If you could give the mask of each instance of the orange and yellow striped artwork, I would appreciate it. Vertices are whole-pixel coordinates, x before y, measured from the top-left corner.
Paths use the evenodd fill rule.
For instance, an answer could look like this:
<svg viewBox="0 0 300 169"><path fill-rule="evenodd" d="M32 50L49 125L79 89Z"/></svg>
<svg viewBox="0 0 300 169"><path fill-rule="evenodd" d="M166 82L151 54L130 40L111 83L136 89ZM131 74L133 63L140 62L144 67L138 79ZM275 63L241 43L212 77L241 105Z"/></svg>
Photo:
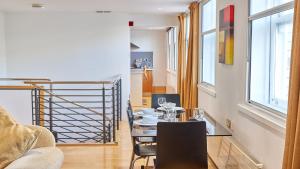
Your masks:
<svg viewBox="0 0 300 169"><path fill-rule="evenodd" d="M219 53L218 51L219 57L219 63L227 64L229 65L233 65L234 61L234 7L233 5L229 5L229 6L225 8L220 11L219 30Z"/></svg>

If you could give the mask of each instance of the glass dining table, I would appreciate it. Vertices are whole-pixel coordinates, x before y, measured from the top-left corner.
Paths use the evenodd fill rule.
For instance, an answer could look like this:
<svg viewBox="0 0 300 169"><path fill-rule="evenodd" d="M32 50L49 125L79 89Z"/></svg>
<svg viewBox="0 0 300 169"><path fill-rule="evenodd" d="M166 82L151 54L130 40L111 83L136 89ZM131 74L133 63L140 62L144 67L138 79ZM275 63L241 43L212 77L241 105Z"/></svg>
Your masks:
<svg viewBox="0 0 300 169"><path fill-rule="evenodd" d="M202 119L191 119L191 121L205 121L206 123L207 133L207 137L228 137L232 136L232 133L229 131L219 123L206 113L205 113ZM134 127L132 129L131 133L132 137L136 138L141 137L156 137L157 135L156 125L157 125L156 121L151 124L153 125L146 125L146 126L140 123L134 123ZM218 161L212 157L208 151L208 158L210 159L211 163L215 168L219 168L215 161ZM161 121L165 121L163 118Z"/></svg>
<svg viewBox="0 0 300 169"><path fill-rule="evenodd" d="M205 114L203 118L201 120L197 119L191 119L194 121L204 121L206 122L207 132L207 136L232 136L232 133L229 131L219 123L212 118L212 117L207 114ZM156 125L154 122L152 126L149 126L137 125L136 122L131 132L132 137L156 137L157 135Z"/></svg>

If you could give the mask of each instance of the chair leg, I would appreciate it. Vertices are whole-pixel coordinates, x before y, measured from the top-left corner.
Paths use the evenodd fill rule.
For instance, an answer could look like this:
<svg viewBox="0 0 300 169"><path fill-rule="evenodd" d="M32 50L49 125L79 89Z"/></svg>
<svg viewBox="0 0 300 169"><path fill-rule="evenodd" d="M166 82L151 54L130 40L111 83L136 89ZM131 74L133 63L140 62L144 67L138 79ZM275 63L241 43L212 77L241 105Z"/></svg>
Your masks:
<svg viewBox="0 0 300 169"><path fill-rule="evenodd" d="M132 161L132 164L130 169L133 169L134 167L135 162L140 159L145 158L143 157L140 157L136 158L136 159Z"/></svg>
<svg viewBox="0 0 300 169"><path fill-rule="evenodd" d="M146 163L146 167L148 167L150 156L148 156L147 159Z"/></svg>
<svg viewBox="0 0 300 169"><path fill-rule="evenodd" d="M134 151L133 153L132 151L132 155L130 163L130 167L128 168L132 169L133 168L132 164L133 166L133 162L135 155Z"/></svg>

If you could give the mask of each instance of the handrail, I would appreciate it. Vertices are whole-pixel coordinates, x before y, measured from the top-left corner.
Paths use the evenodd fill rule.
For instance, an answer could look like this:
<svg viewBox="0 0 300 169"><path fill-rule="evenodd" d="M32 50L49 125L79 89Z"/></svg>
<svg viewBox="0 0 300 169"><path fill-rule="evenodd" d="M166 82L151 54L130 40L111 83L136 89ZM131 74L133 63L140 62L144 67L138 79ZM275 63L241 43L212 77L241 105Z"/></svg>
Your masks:
<svg viewBox="0 0 300 169"><path fill-rule="evenodd" d="M24 81L24 84L111 84L115 83L111 81L32 81L34 82L30 81Z"/></svg>
<svg viewBox="0 0 300 169"><path fill-rule="evenodd" d="M52 81L50 79L46 78L0 78L0 81Z"/></svg>
<svg viewBox="0 0 300 169"><path fill-rule="evenodd" d="M12 85L4 84L0 85L0 90L31 90L35 88L34 86L30 85L25 85L21 83L22 84L18 84ZM13 81L17 81L25 83L23 82L26 81L31 82L36 81L43 81L43 82L47 81L51 81L51 79L45 78L0 78L0 81L6 82Z"/></svg>
<svg viewBox="0 0 300 169"><path fill-rule="evenodd" d="M24 81L24 84L115 84L120 78L121 80L121 75L116 75L111 78L111 80L97 81L50 81L52 80L48 81Z"/></svg>
<svg viewBox="0 0 300 169"><path fill-rule="evenodd" d="M14 86L10 85L9 86L7 85L3 86L5 85L1 86L0 85L0 90L31 90L36 88L33 86L27 85L29 86L21 85L23 86L17 85L19 86L15 85Z"/></svg>
<svg viewBox="0 0 300 169"><path fill-rule="evenodd" d="M32 84L30 85L37 84L112 84L116 83L120 78L121 80L121 75L114 75L110 80L96 81L51 81L51 79L47 78L0 78L0 81L23 81L24 84Z"/></svg>

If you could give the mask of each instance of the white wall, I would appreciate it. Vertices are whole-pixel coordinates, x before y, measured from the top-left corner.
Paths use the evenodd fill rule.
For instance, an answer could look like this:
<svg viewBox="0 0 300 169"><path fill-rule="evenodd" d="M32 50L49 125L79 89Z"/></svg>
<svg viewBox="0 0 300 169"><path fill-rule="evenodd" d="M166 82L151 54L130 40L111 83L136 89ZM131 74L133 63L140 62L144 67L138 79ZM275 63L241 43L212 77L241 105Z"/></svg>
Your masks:
<svg viewBox="0 0 300 169"><path fill-rule="evenodd" d="M28 125L32 124L32 114L31 91L29 90L0 90L0 106L3 106L11 115L17 122L23 124Z"/></svg>
<svg viewBox="0 0 300 169"><path fill-rule="evenodd" d="M214 97L200 88L199 93L199 106L205 109L209 113L218 121L225 125L225 118L232 120L233 136L250 154L252 156L265 165L265 169L281 169L284 144L284 134L276 130L241 113L239 110L238 104L245 103L246 94L247 54L247 31L248 23L247 18L248 4L248 0L224 0L220 1L217 1L217 5L218 11L231 3L235 5L235 35L234 65L229 65L219 64L216 57L216 86L215 84L216 97Z"/></svg>
<svg viewBox="0 0 300 169"><path fill-rule="evenodd" d="M130 59L128 16L123 14L104 14L82 13L10 13L6 15L6 23L7 61L7 73L9 77L47 77L53 80L99 80L107 78L117 74L122 74L123 79L123 111L127 106L127 100L129 95ZM21 105L17 110L20 115L28 110L24 110ZM0 105L3 105L5 99L2 94L0 97Z"/></svg>
<svg viewBox="0 0 300 169"><path fill-rule="evenodd" d="M132 31L131 29L131 42L139 46L140 48L134 51L152 52L153 51L153 86L166 86L167 60L167 34L166 30L137 30L133 29Z"/></svg>
<svg viewBox="0 0 300 169"><path fill-rule="evenodd" d="M143 14L135 14L130 16L130 20L133 21L134 21L134 27L137 28L141 29L150 28L162 28L178 26L179 22L178 24L177 16L175 15L169 15Z"/></svg>
<svg viewBox="0 0 300 169"><path fill-rule="evenodd" d="M2 13L0 13L0 77L5 77L6 75L6 54L5 37L5 15Z"/></svg>

